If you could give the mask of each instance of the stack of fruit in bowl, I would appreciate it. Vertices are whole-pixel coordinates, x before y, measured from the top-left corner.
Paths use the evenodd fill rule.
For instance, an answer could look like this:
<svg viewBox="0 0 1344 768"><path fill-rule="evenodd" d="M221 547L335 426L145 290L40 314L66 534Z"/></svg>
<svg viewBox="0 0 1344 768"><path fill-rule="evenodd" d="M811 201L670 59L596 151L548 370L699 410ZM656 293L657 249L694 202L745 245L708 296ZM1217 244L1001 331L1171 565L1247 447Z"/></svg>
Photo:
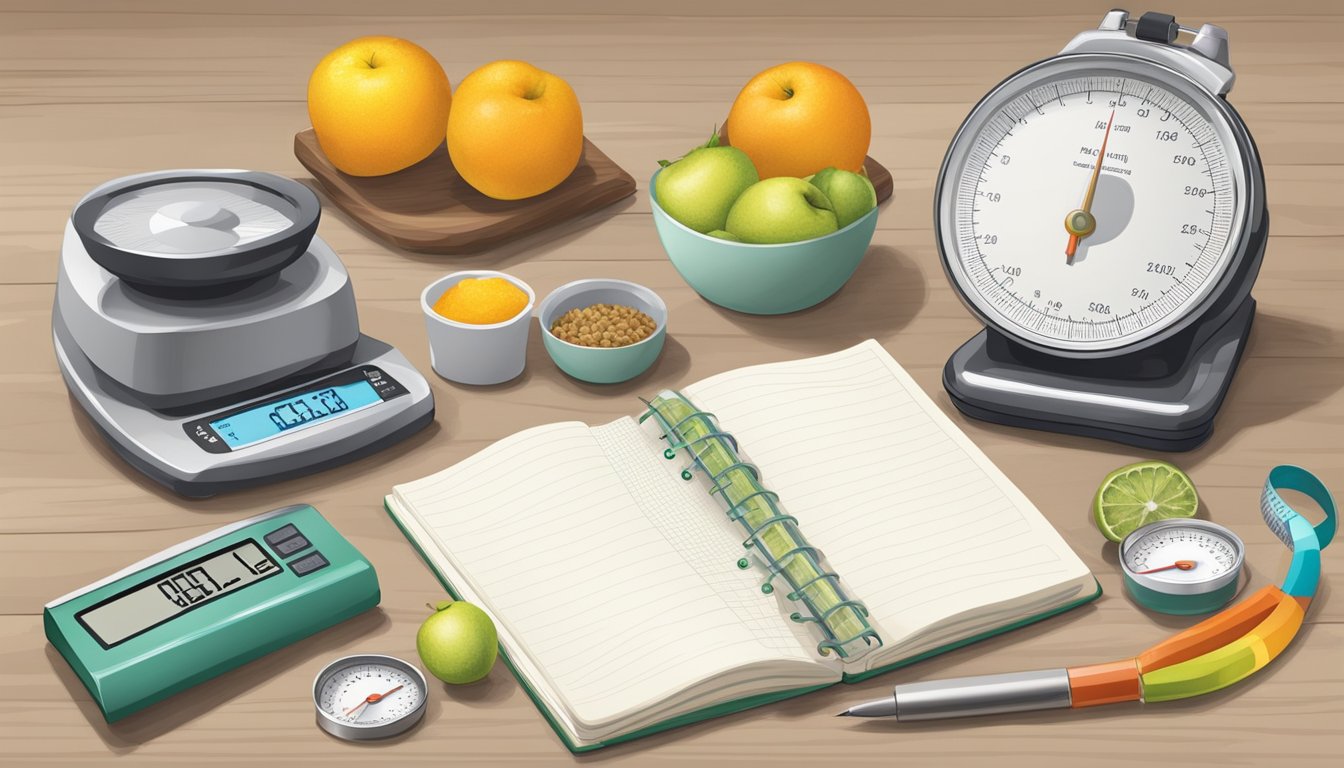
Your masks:
<svg viewBox="0 0 1344 768"><path fill-rule="evenodd" d="M835 294L859 266L875 231L877 194L863 170L872 129L866 104L855 86L840 73L818 64L794 62L765 70L750 81L735 100L726 123L727 145L716 132L708 142L673 162L662 161L651 182L653 215L660 239L674 266L695 290L715 304L754 314L779 314L807 308Z"/></svg>
<svg viewBox="0 0 1344 768"><path fill-rule="evenodd" d="M389 175L423 161L445 142L454 168L469 185L487 197L502 200L528 199L553 189L570 176L580 161L584 145L582 111L576 94L563 79L525 62L505 60L485 64L462 80L454 93L443 67L428 51L409 41L393 37L371 36L350 41L327 54L316 66L309 81L307 99L310 118L319 145L331 164L347 175L364 177Z"/></svg>

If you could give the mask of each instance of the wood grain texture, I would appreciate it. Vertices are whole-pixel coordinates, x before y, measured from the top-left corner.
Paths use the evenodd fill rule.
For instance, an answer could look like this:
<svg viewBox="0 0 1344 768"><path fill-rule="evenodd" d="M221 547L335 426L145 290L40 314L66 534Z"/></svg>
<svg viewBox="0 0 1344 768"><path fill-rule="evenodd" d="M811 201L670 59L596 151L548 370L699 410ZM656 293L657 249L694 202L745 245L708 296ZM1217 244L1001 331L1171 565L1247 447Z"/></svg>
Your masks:
<svg viewBox="0 0 1344 768"><path fill-rule="evenodd" d="M944 279L931 226L933 183L947 143L973 103L1004 76L1057 50L1108 8L1065 0L941 3L687 0L677 4L496 0L486 3L237 0L227 3L0 0L0 344L9 360L0 380L0 738L13 765L302 765L750 765L1131 766L1136 749L1174 765L1335 765L1344 749L1344 602L1332 590L1344 568L1344 544L1325 551L1323 589L1294 645L1265 671L1227 691L1183 702L926 724L848 723L831 715L898 682L1111 660L1133 654L1194 621L1142 612L1122 593L1115 553L1087 519L1090 496L1106 471L1149 455L1125 447L968 421L955 411L940 387L941 364L978 327ZM336 470L196 503L174 497L125 468L66 394L52 356L48 323L63 227L75 202L96 183L130 173L172 167L244 167L311 180L293 155L292 136L308 126L303 87L314 63L336 44L372 32L410 37L440 58L454 83L487 60L525 58L568 79L584 104L585 133L643 186L659 160L702 141L749 77L767 66L802 57L845 71L870 101L874 130L871 151L893 175L871 250L850 284L818 307L782 318L751 317L712 307L681 282L659 247L644 189L600 211L472 256L428 255L383 245L332 205L320 232L350 267L364 331L398 346L421 371L431 371L417 295L444 272L471 266L508 270L542 293L582 276L630 279L657 290L671 310L665 355L641 378L609 388L582 384L559 373L533 335L524 376L500 387L470 389L430 376L438 407L436 424L401 445ZM638 410L638 396L744 365L830 352L870 337L879 339L933 398L1036 504L1097 575L1106 594L1086 608L856 686L845 686L576 758L567 753L506 669L469 688L434 687L424 724L392 742L364 747L337 742L318 731L306 696L323 662L349 652L384 652L411 659L424 604L443 592L378 505L390 485L434 472L519 429L571 418L598 424ZM1199 484L1203 515L1234 528L1246 541L1250 590L1280 580L1287 552L1258 518L1257 495L1267 469L1283 461L1307 466L1344 496L1344 260L1344 163L1344 5L1313 0L1174 0L1154 8L1228 27L1238 80L1230 99L1252 128L1264 159L1272 222L1270 242L1256 290L1260 315L1211 441L1189 454L1169 455ZM313 503L372 560L383 584L382 607L109 727L41 632L41 605L147 554L230 521L298 500Z"/></svg>
<svg viewBox="0 0 1344 768"><path fill-rule="evenodd" d="M294 154L303 166L311 172L328 199L366 230L396 246L424 253L455 254L476 253L600 209L635 193L635 180L585 137L578 165L562 183L541 195L522 200L508 201L492 199L473 189L455 169L444 145L440 145L428 158L395 174L375 177L356 177L340 172L322 152L313 129L294 135Z"/></svg>

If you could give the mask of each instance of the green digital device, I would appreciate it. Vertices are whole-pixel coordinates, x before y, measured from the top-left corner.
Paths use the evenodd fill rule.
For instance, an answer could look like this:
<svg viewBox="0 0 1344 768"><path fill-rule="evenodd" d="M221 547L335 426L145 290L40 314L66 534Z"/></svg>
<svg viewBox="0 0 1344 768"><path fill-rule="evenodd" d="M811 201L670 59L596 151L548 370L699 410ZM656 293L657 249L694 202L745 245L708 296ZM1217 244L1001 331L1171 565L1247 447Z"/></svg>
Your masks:
<svg viewBox="0 0 1344 768"><path fill-rule="evenodd" d="M381 596L376 574L371 563L311 505L293 505L235 522L157 553L99 581L50 602L44 609L45 634L84 683L108 722L114 722L174 694L377 606Z"/></svg>

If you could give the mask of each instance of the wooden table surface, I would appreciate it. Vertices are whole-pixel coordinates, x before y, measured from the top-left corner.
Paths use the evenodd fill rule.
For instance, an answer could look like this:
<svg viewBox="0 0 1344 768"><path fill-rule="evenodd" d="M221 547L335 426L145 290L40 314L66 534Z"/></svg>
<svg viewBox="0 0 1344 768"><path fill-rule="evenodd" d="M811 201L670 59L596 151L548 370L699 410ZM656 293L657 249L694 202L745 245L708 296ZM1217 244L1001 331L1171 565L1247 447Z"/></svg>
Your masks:
<svg viewBox="0 0 1344 768"><path fill-rule="evenodd" d="M738 764L977 764L997 759L1053 765L1156 764L1323 764L1344 748L1344 601L1330 593L1344 567L1344 545L1326 552L1326 584L1285 656L1247 682L1194 700L924 724L858 723L831 718L844 705L879 694L894 682L1125 658L1192 621L1142 612L1122 594L1115 552L1089 522L1090 495L1107 470L1152 454L1100 442L990 426L957 415L940 384L941 365L979 326L957 300L938 265L930 214L936 171L951 136L975 99L1017 67L1054 53L1113 4L1048 1L919 4L689 1L649 7L613 0L562 13L543 0L441 3L110 2L0 3L0 336L7 359L0 402L0 745L14 766L120 759L126 764L376 763L667 765L692 760ZM570 756L502 664L481 684L457 689L434 684L424 724L389 743L361 747L329 738L314 727L308 687L321 664L347 652L380 652L415 659L414 632L441 588L379 506L390 485L432 473L522 428L569 418L600 424L638 409L636 397L741 365L827 353L875 336L1040 508L1099 577L1106 594L1092 605L860 685L844 686L575 758ZM613 276L645 283L665 297L672 317L666 352L652 371L630 383L598 388L568 379L549 362L534 332L525 375L499 388L466 389L432 376L437 424L401 444L341 469L201 502L185 502L138 476L110 451L66 393L50 349L49 316L63 227L74 201L100 181L136 172L173 167L239 167L307 177L291 153L293 133L306 127L305 88L310 69L326 51L355 36L377 33L412 38L439 57L453 83L493 58L525 58L568 79L583 103L587 134L641 183L638 195L578 222L472 257L433 257L401 251L372 240L329 206L319 231L350 267L364 331L396 345L425 373L431 372L417 297L423 286L451 269L507 269L543 294L572 278ZM1333 2L1169 2L1185 22L1213 21L1228 27L1238 81L1232 95L1264 154L1273 228L1256 292L1260 309L1248 350L1210 442L1175 459L1197 482L1209 517L1235 528L1247 543L1251 589L1280 580L1287 552L1259 520L1256 495L1268 469L1279 462L1304 464L1344 497L1344 163L1344 15ZM810 311L774 318L744 316L706 304L679 279L658 245L644 187L657 159L677 155L708 135L747 78L769 65L798 58L826 62L851 76L870 102L874 129L871 153L895 175L895 190L857 277L832 300ZM233 520L300 500L314 504L374 562L384 587L381 607L110 726L42 632L42 604L145 555Z"/></svg>

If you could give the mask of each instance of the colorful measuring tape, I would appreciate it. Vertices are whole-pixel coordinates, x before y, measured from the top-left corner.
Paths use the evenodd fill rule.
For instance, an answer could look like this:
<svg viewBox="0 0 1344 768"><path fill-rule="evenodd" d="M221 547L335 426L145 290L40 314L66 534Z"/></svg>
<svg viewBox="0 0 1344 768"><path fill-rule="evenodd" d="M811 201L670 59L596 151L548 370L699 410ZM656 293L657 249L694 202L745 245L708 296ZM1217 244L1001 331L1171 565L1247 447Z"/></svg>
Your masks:
<svg viewBox="0 0 1344 768"><path fill-rule="evenodd" d="M1235 607L1230 608L1148 650L1132 661L1140 687L1133 697L1106 699L1103 691L1089 690L1087 668L1078 670L1079 687L1074 687L1075 669L1070 669L1070 687L1083 695L1073 701L1076 708L1116 700L1164 701L1190 697L1227 687L1266 666L1284 650L1301 627L1307 609L1319 586L1321 550L1331 542L1336 529L1336 507L1330 492L1316 476L1301 467L1282 465L1270 471L1261 498L1261 513L1267 525L1294 552L1289 571L1280 587L1266 586ZM1312 499L1325 513L1324 519L1314 526L1280 498L1279 489L1299 491ZM1103 700L1091 701L1088 694L1101 694Z"/></svg>
<svg viewBox="0 0 1344 768"><path fill-rule="evenodd" d="M917 720L1063 707L1080 708L1125 701L1154 702L1188 698L1228 687L1271 663L1293 641L1319 585L1321 552L1332 540L1336 527L1336 505L1330 493L1319 479L1301 467L1282 465L1270 471L1261 498L1261 512L1269 528L1294 552L1289 570L1281 586L1265 586L1239 604L1209 618L1132 658L1102 664L897 685L891 697L860 705L840 714L859 717L893 716L900 720ZM1324 519L1314 526L1281 498L1279 490L1297 490L1312 499L1324 511Z"/></svg>

